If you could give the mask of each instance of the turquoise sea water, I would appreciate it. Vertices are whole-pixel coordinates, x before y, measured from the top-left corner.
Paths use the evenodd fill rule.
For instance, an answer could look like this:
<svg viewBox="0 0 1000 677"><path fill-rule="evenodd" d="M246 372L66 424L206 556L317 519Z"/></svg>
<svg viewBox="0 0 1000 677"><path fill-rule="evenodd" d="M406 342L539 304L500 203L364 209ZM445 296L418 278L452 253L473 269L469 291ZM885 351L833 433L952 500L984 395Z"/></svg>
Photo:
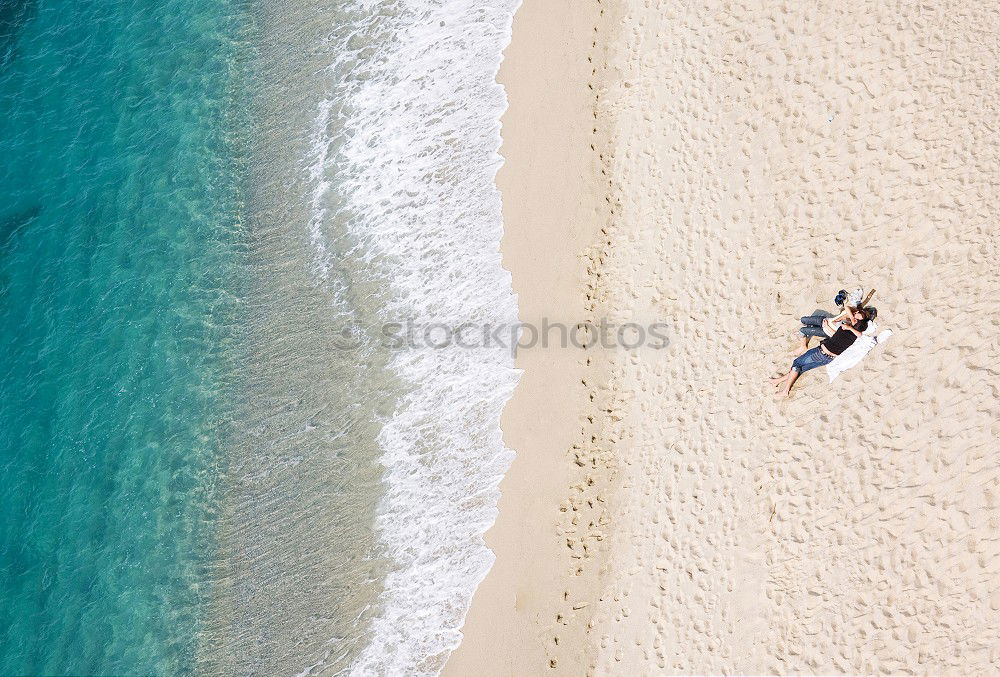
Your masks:
<svg viewBox="0 0 1000 677"><path fill-rule="evenodd" d="M454 647L474 589L493 561L482 536L493 522L500 480L512 456L500 437L499 414L517 379L508 350L413 347L392 351L377 340L387 322L469 322L491 327L517 319L509 275L500 266L499 119L506 102L495 77L517 0L163 0L0 0L0 674L436 675Z"/></svg>
<svg viewBox="0 0 1000 677"><path fill-rule="evenodd" d="M242 3L230 0L104 1L0 0L0 464L2 468L0 532L0 674L173 674L193 671L205 603L212 593L206 569L216 556L212 517L218 507L234 363L240 350L235 333L245 281L243 207L246 168L244 91L253 59L247 36L253 26Z"/></svg>

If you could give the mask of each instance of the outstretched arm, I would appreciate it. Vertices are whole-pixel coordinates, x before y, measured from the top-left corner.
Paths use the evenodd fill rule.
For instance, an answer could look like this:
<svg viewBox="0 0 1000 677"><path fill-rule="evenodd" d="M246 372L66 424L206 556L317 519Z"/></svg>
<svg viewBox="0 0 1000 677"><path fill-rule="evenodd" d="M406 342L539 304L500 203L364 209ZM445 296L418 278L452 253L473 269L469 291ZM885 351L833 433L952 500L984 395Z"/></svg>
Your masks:
<svg viewBox="0 0 1000 677"><path fill-rule="evenodd" d="M832 323L839 322L843 322L850 316L851 312L849 308L845 307L845 309L839 314L831 318L824 318L822 325L825 333L830 336L835 332L835 328Z"/></svg>

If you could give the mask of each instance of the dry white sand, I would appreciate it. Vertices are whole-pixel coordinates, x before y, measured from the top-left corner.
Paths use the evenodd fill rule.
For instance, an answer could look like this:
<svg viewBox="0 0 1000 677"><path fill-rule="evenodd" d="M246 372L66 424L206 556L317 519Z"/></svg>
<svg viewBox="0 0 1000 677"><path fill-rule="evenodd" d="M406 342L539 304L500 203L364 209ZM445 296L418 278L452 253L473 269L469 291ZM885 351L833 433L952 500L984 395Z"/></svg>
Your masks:
<svg viewBox="0 0 1000 677"><path fill-rule="evenodd" d="M522 357L526 373L504 420L507 441L518 453L490 542L499 558L473 604L464 642L445 671L453 675L772 673L997 674L1000 670L1000 229L1000 4L944 2L671 2L664 0L524 0L509 57L510 114L569 129L575 180L550 181L541 192L511 178L503 186L510 246L504 247L524 309L554 296L588 317L672 323L667 351L597 352L556 363ZM789 401L774 401L765 377L788 369L800 316L831 305L837 288L875 286L879 323L897 334L830 386L822 369L803 374ZM506 173L535 172L562 151L504 123ZM518 243L530 230L557 272L535 278ZM590 21L593 35L573 43L568 28ZM530 78L525 59L535 59L547 77ZM530 467L548 469L540 483Z"/></svg>

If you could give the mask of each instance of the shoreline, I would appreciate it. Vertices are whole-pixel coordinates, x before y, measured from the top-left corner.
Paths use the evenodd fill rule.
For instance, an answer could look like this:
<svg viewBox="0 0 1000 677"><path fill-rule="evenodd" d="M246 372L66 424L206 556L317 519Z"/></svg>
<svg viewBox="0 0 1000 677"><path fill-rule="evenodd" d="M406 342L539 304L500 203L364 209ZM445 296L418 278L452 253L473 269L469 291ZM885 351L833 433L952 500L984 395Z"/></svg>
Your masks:
<svg viewBox="0 0 1000 677"><path fill-rule="evenodd" d="M538 674L543 668L552 674L583 674L594 657L581 655L590 617L587 607L596 597L603 568L602 535L595 530L567 547L574 521L596 522L601 516L585 502L604 499L611 474L603 461L580 454L581 441L599 425L586 420L588 396L607 382L605 356L577 348L537 348L520 351L515 362L522 378L504 410L501 423L505 444L517 454L500 487L499 516L484 538L498 559L476 592L463 629L463 640L446 665L443 676ZM543 318L573 323L593 318L595 309L588 299L588 286L594 283L593 247L607 218L598 147L608 135L598 127L596 100L610 25L600 2L577 3L572 0L543 3L525 0L515 14L512 41L505 52L497 80L506 87L509 106L502 118L502 156L506 159L496 178L502 195L505 230L501 248L505 267L511 272L521 321L539 324ZM598 128L595 133L580 135L585 126Z"/></svg>

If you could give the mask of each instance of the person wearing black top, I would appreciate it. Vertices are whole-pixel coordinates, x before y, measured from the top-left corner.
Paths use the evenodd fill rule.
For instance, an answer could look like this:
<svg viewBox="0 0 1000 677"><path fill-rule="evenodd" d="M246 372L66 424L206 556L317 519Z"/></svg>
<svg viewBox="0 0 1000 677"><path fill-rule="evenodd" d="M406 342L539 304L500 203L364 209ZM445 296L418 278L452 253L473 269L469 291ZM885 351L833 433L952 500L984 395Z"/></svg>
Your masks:
<svg viewBox="0 0 1000 677"><path fill-rule="evenodd" d="M827 338L831 336L844 321L850 324L855 324L854 315L860 308L864 308L876 292L872 288L857 307L848 302L850 296L846 290L840 290L834 300L835 304L843 309L835 317L830 317L821 311L818 311L812 315L800 318L803 326L799 330L802 336L799 348L798 354L806 352L811 337ZM854 292L860 295L861 289Z"/></svg>
<svg viewBox="0 0 1000 677"><path fill-rule="evenodd" d="M789 371L782 376L770 378L770 382L777 388L783 387L782 396L787 397L793 384L802 372L829 364L836 356L840 354L853 344L856 339L862 335L874 314L871 308L855 311L853 318L854 326L846 322L831 336L822 341L818 346L806 351L794 360Z"/></svg>

